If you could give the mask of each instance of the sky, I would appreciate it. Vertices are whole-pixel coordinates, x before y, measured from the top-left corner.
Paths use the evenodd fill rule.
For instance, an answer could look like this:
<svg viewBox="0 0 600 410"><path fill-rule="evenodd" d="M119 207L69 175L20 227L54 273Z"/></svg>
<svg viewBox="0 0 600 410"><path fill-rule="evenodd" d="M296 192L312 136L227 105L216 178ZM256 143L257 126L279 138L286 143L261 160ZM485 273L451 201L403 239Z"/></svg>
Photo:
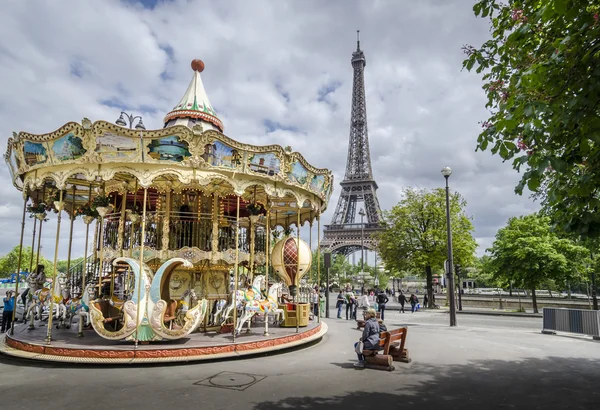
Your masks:
<svg viewBox="0 0 600 410"><path fill-rule="evenodd" d="M289 145L315 166L332 169L336 185L327 211L322 217L323 223L330 223L345 170L351 106L352 82L351 54L356 49L356 29L361 31L361 48L366 55L365 80L369 137L373 175L379 186L377 194L382 210L388 210L402 199L402 190L410 186L429 189L445 186L441 168L451 166L450 187L460 192L468 202L467 211L474 224L479 256L490 246L497 230L511 217L535 212L540 206L527 196L513 194L520 175L497 156L475 150L481 122L487 118L481 76L462 70L463 44L479 45L489 38L489 21L474 17L470 0L304 0L204 1L182 0L29 1L4 0L0 17L0 141L3 151L12 132L48 133L71 121L80 122L83 117L114 122L122 110L142 116L147 129L162 129L164 115L177 104L192 78L191 59L200 58L206 63L202 77L209 99L224 124L226 135L244 143ZM0 256L19 243L22 194L11 185L5 163L0 166ZM52 259L57 225L54 218L43 228L42 253ZM75 225L73 257L83 256L84 223ZM68 225L62 228L59 259L67 258ZM31 244L31 220L27 220L25 244Z"/></svg>

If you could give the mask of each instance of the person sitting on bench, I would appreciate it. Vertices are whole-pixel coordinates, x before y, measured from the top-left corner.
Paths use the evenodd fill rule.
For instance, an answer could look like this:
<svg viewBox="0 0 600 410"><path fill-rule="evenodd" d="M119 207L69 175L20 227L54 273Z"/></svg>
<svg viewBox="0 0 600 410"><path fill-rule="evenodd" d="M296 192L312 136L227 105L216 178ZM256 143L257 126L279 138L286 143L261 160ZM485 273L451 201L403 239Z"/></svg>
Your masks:
<svg viewBox="0 0 600 410"><path fill-rule="evenodd" d="M364 367L365 359L365 355L371 356L377 353L381 348L379 344L380 340L380 330L378 322L376 318L376 310L371 308L366 311L365 317L366 321L362 335L358 342L355 345L355 350L361 341L363 344L362 354L357 352L359 362L355 364L355 367Z"/></svg>

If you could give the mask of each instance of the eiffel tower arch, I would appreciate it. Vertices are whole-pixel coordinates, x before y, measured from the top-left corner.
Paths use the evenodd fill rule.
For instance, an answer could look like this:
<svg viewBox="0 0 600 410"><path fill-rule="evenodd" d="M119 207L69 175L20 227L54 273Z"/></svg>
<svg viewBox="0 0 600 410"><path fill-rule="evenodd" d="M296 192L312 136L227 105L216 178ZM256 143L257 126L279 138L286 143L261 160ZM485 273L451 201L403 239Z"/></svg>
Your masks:
<svg viewBox="0 0 600 410"><path fill-rule="evenodd" d="M363 238L362 245L365 249L376 250L373 234L382 230L382 216L376 193L378 186L373 177L368 138L366 106L364 80L364 68L367 63L363 52L360 48L360 41L357 39L357 50L353 52L351 62L353 69L353 85L351 119L348 152L345 175L344 179L340 184L342 188L331 224L325 225L323 239L321 243L321 250L348 255L361 249L361 237ZM364 218L359 217L357 207L360 202L364 208Z"/></svg>

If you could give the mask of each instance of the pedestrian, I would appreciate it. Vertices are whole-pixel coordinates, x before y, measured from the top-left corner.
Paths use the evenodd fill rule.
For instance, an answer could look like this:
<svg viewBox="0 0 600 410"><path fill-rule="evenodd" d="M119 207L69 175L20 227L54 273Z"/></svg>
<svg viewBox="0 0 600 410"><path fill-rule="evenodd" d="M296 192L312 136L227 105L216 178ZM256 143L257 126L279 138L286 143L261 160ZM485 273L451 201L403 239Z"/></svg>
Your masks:
<svg viewBox="0 0 600 410"><path fill-rule="evenodd" d="M405 313L404 308L404 306L407 300L405 296L401 291L398 297L398 302L400 303L401 307L400 312Z"/></svg>
<svg viewBox="0 0 600 410"><path fill-rule="evenodd" d="M313 291L313 309L315 318L318 318L319 314L319 305L320 299L318 290L317 289L319 288L315 288Z"/></svg>
<svg viewBox="0 0 600 410"><path fill-rule="evenodd" d="M376 318L376 313L374 309L368 309L365 315L366 321L362 336L354 346L358 356L358 363L355 364L355 367L364 367L364 353L368 353L370 355L374 354L382 348L379 344L380 338L379 336L380 330L378 322ZM362 341L363 347L359 351L359 345Z"/></svg>
<svg viewBox="0 0 600 410"><path fill-rule="evenodd" d="M345 299L343 294L341 290L340 291L337 297L336 307L337 309L337 317L338 319L342 319L341 313L342 315L342 309L345 302Z"/></svg>
<svg viewBox="0 0 600 410"><path fill-rule="evenodd" d="M389 300L386 294L385 294L382 290L377 297L377 302L380 314L380 318L384 321L384 315L386 304Z"/></svg>
<svg viewBox="0 0 600 410"><path fill-rule="evenodd" d="M411 313L413 313L416 311L416 307L418 303L418 299L416 295L415 294L411 294L409 301L410 301L411 307Z"/></svg>
<svg viewBox="0 0 600 410"><path fill-rule="evenodd" d="M356 300L355 296L354 296L353 292L350 291L346 293L346 320L352 319L354 314L354 307Z"/></svg>
<svg viewBox="0 0 600 410"><path fill-rule="evenodd" d="M427 293L425 293L423 299L423 306L424 308L428 307L428 299L429 301Z"/></svg>
<svg viewBox="0 0 600 410"><path fill-rule="evenodd" d="M2 322L0 330L0 333L4 333L5 331L10 329L12 324L13 313L15 305L16 296L15 292L11 290L6 290L6 296L3 300L4 306L2 317Z"/></svg>

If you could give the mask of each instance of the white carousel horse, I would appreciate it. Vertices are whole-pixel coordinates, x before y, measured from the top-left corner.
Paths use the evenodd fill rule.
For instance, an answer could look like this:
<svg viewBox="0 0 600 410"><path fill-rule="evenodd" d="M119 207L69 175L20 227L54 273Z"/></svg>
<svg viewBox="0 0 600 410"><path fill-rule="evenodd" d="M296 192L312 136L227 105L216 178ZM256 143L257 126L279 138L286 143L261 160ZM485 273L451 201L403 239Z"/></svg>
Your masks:
<svg viewBox="0 0 600 410"><path fill-rule="evenodd" d="M227 321L232 314L234 306L240 313L244 307L244 302L251 300L260 300L261 298L260 285L262 280L264 280L264 276L255 276L253 284L251 288L247 290L238 290L234 302L233 294L231 294L231 298L229 303L224 309L221 318L221 326L225 325Z"/></svg>
<svg viewBox="0 0 600 410"><path fill-rule="evenodd" d="M226 307L227 301L226 299L219 299L214 302L213 308L210 319L210 324L215 325L220 322L221 316L224 311L225 307Z"/></svg>
<svg viewBox="0 0 600 410"><path fill-rule="evenodd" d="M70 299L70 291L68 285L68 278L66 273L59 273L56 277L53 286L52 295L56 308L56 320L57 318L56 328L65 327L70 328L70 324L67 320L67 305Z"/></svg>
<svg viewBox="0 0 600 410"><path fill-rule="evenodd" d="M265 281L265 276L261 275L256 277L253 284L254 298L250 299L248 296L244 305L244 310L243 314L238 321L236 328L236 334L239 334L246 321L248 321L248 331L250 331L250 319L255 315L263 311L265 315L265 320L268 320L268 313L278 309L277 297L277 293L281 284L274 284L269 290L268 295L266 299L262 299L260 291L261 286Z"/></svg>
<svg viewBox="0 0 600 410"><path fill-rule="evenodd" d="M94 300L96 286L91 283L87 284L81 297L71 299L67 304L67 328L70 328L70 326L74 317L79 317L78 337L83 337L83 333L84 321L86 326L90 326L89 308L90 300Z"/></svg>
<svg viewBox="0 0 600 410"><path fill-rule="evenodd" d="M23 314L23 323L25 323L27 319L27 314L28 314L30 305L33 300L34 293L38 290L43 289L46 281L46 277L43 271L39 273L37 272L31 272L26 276L26 280L28 287L21 295L24 307Z"/></svg>
<svg viewBox="0 0 600 410"><path fill-rule="evenodd" d="M27 309L26 314L26 320L28 319L30 322L28 329L35 329L34 320L42 320L43 307L47 305L50 300L52 293L50 289L45 287L37 290L31 294L31 301ZM57 282L55 280L54 286L57 286Z"/></svg>
<svg viewBox="0 0 600 410"><path fill-rule="evenodd" d="M238 290L235 295L235 298L233 292L230 296L230 301L228 305L223 309L221 317L221 326L226 325L227 321L232 314L234 308L238 310L238 312L243 308L243 304L245 300L245 291L241 290Z"/></svg>

